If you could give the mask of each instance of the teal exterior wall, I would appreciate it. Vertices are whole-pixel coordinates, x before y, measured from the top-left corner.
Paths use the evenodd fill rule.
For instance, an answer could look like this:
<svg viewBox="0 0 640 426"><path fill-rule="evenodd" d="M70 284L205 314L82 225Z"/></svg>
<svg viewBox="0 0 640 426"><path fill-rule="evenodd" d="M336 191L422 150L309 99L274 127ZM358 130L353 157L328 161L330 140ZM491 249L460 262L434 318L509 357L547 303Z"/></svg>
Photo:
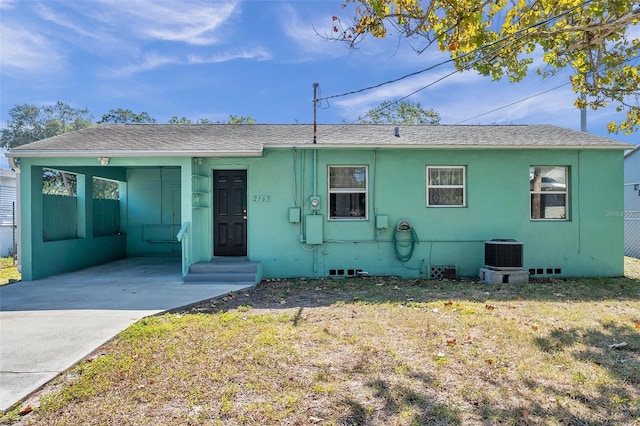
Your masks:
<svg viewBox="0 0 640 426"><path fill-rule="evenodd" d="M29 280L126 257L141 256L182 256L184 272L189 264L208 260L216 255L213 250L213 170L247 169L247 234L248 258L262 262L263 278L324 277L337 270L361 270L369 274L429 278L431 266L454 265L459 276L477 276L484 262L484 241L497 238L511 238L524 243L524 269L555 271L550 276L623 276L623 217L606 213L623 210L623 154L622 150L506 149L386 149L306 148L292 149L266 149L261 156L224 158L112 158L108 166L98 166L95 158L27 158L21 159L22 279ZM94 238L91 232L92 218L90 207L83 207L81 232L78 239L44 242L42 235L42 195L41 170L43 166L82 173L86 198L93 175L121 181L121 235ZM328 220L328 165L368 166L367 220ZM569 174L568 220L530 220L529 166L546 166L568 166ZM426 207L426 166L464 166L466 171L466 207ZM394 227L404 217L411 222L419 240L409 261L398 261L392 240ZM306 228L309 215L322 215L320 228ZM186 222L188 229L181 245L171 241ZM384 215L390 224L387 229L376 229L376 215ZM307 244L308 232L319 233L322 244ZM314 213L308 200L314 195L320 197L320 210ZM290 208L300 208L300 222L291 222ZM398 234L398 240L406 240L408 233Z"/></svg>
<svg viewBox="0 0 640 426"><path fill-rule="evenodd" d="M170 255L179 256L181 248L175 237L181 227L181 175L179 167L149 167L145 168L130 168L126 170L127 188L126 226L124 230L127 236L127 257L163 255Z"/></svg>
<svg viewBox="0 0 640 426"><path fill-rule="evenodd" d="M313 150L269 150L259 159L204 159L199 168L210 177L212 169L245 168L248 176L248 254L250 259L263 261L263 277L325 277L333 270L359 269L373 275L394 275L406 277L428 277L432 266L455 265L459 276L476 276L484 261L484 241L497 238L516 239L524 244L524 268L544 271L538 276L623 276L623 223L620 217L605 213L622 209L622 152L618 150L418 150L396 149L367 150L329 149L316 150L315 163ZM327 170L330 165L366 165L368 169L368 220L327 221ZM529 169L533 165L560 165L569 167L569 220L530 220ZM466 166L467 207L426 207L426 165ZM212 251L211 227L212 209L199 208L193 225L197 232L192 261L204 261L215 255ZM397 259L392 241L393 228L404 217L413 224L419 241L409 262L401 262ZM306 245L305 220L307 215L313 214L308 201L313 194L321 198L323 245ZM301 207L301 223L289 223L290 207ZM389 229L376 229L375 215L388 215Z"/></svg>

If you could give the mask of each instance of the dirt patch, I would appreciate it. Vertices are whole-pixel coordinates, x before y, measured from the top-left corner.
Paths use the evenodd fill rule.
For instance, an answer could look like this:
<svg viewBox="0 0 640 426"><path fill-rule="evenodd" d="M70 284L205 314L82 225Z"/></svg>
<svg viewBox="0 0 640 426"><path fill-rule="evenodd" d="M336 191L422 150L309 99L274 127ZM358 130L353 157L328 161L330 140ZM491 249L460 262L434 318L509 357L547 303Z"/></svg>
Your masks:
<svg viewBox="0 0 640 426"><path fill-rule="evenodd" d="M290 308L311 308L329 306L339 302L350 303L371 303L390 302L394 303L429 302L444 300L463 300L480 302L488 299L499 300L535 300L539 301L586 300L598 300L623 296L632 288L634 280L626 278L600 279L533 279L527 284L486 284L476 280L411 280L389 277L368 277L364 278L326 279L265 280L255 286L242 291L230 293L224 296L203 301L175 312L190 313L214 313L242 308L252 308L258 310L276 310ZM640 293L631 293L631 297L638 297ZM593 292L593 286L597 286L599 291Z"/></svg>

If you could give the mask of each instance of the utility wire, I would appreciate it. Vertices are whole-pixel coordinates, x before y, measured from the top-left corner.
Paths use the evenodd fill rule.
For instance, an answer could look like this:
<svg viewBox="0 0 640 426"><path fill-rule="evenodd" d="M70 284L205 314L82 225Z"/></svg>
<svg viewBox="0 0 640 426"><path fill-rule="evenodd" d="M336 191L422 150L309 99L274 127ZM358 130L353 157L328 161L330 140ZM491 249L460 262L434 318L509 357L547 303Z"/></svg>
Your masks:
<svg viewBox="0 0 640 426"><path fill-rule="evenodd" d="M547 93L569 85L570 85L570 81L569 83L565 83L550 89L535 94L508 104L469 118L455 123L454 124L458 125L486 115L490 114L509 107L528 100Z"/></svg>
<svg viewBox="0 0 640 426"><path fill-rule="evenodd" d="M370 111L364 116L359 117L349 123L351 124L362 121L366 116L375 113L379 112L385 109L397 104L423 90L428 88L445 79L459 72L460 71L455 70L447 74L412 92L404 96L393 101L388 104Z"/></svg>
<svg viewBox="0 0 640 426"><path fill-rule="evenodd" d="M533 24L519 31L477 48L458 57L449 59L412 73L374 85L357 90L316 99L319 101L327 101L331 99L347 96L360 93L394 83L434 69L440 66L445 65L472 55L506 41L510 38L519 36L529 30L546 24L552 21L562 17L579 8L587 5L595 0L587 0L582 3L571 8L559 14ZM479 61L482 58L477 58L479 59L468 65L465 69Z"/></svg>
<svg viewBox="0 0 640 426"><path fill-rule="evenodd" d="M378 112L397 104L402 101L425 89L430 87L441 81L454 75L460 71L457 69L408 94L385 105L368 112L365 116L361 116L350 122L350 124L362 121L367 115ZM464 66L461 71L463 71L471 69L476 63L484 58L480 57ZM493 55L498 53L504 46L499 46L486 53L492 55ZM520 40L524 35L512 40L507 44L512 44Z"/></svg>
<svg viewBox="0 0 640 426"><path fill-rule="evenodd" d="M513 102L478 115L472 117L455 123L456 124L461 124L472 120L492 113L525 101L569 85L572 83L568 82L538 93L532 95ZM638 60L635 58L629 58L625 60L619 65L626 63L636 62ZM602 72L608 69L605 65L597 72Z"/></svg>

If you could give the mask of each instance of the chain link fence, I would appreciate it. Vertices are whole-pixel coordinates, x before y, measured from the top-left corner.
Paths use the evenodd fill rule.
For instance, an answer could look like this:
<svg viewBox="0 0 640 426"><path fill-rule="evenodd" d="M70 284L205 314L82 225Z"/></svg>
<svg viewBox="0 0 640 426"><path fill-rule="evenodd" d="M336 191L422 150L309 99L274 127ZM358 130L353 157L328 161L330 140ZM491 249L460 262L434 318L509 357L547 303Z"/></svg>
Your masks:
<svg viewBox="0 0 640 426"><path fill-rule="evenodd" d="M0 257L14 256L16 251L16 218L15 214L16 190L15 186L4 185L0 184Z"/></svg>
<svg viewBox="0 0 640 426"><path fill-rule="evenodd" d="M624 252L625 256L640 258L640 211L626 211L624 215Z"/></svg>

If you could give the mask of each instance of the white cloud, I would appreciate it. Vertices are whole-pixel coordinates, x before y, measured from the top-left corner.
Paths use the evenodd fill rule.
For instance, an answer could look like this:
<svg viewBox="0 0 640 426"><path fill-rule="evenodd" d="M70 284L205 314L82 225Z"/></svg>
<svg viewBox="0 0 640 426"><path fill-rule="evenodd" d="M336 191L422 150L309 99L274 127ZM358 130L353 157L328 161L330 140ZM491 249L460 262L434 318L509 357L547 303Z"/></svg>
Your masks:
<svg viewBox="0 0 640 426"><path fill-rule="evenodd" d="M118 78L123 77L128 77L141 72L149 71L170 65L204 64L225 62L239 59L270 60L270 55L265 51L261 49L253 49L255 50L232 52L224 52L209 56L190 55L185 58L181 56L175 56L163 55L155 52L145 53L140 60L133 61L126 65L112 68L105 73L106 76Z"/></svg>
<svg viewBox="0 0 640 426"><path fill-rule="evenodd" d="M40 18L62 28L64 30L57 33L63 38L75 44L85 44L88 40L93 48L95 40L99 40L103 44L115 43L117 39L94 22L94 20L88 19L78 20L74 21L73 17L68 12L65 14L55 11L46 4L40 3L35 5L35 11ZM65 30L71 30L70 33ZM82 26L83 23L86 27Z"/></svg>
<svg viewBox="0 0 640 426"><path fill-rule="evenodd" d="M139 0L126 3L120 0L97 0L93 2L68 3L66 8L54 8L45 3L35 4L34 9L40 19L53 24L48 26L51 38L64 40L66 45L75 45L95 56L111 59L112 65L105 71L104 67L97 73L102 76L124 77L170 65L208 63L243 58L269 59L270 55L258 48L236 53L224 53L207 57L197 53L201 46L209 46L221 42L230 35L221 31L222 27L232 16L236 10L237 1L169 1ZM153 52L148 51L148 44L158 42L173 42L187 44L193 52L176 50L176 46L164 45L155 47Z"/></svg>
<svg viewBox="0 0 640 426"><path fill-rule="evenodd" d="M61 30L54 33L71 43L92 51L105 52L118 51L120 55L137 54L146 42L164 41L185 43L194 46L204 46L218 43L222 38L220 28L229 20L236 8L236 3L231 1L223 2L189 2L140 0L126 3L120 0L97 0L90 3L80 2L67 4L66 8L55 9L44 3L38 3L34 8L40 18L54 24Z"/></svg>
<svg viewBox="0 0 640 426"><path fill-rule="evenodd" d="M217 31L232 15L236 7L236 2L231 1L201 2L167 1L159 2L151 0L143 0L126 3L118 0L106 0L102 2L106 20L112 25L136 34L142 38L186 43L192 45L210 45L216 43L221 36Z"/></svg>
<svg viewBox="0 0 640 426"><path fill-rule="evenodd" d="M202 64L226 62L238 59L252 59L262 61L271 59L271 54L265 50L260 48L254 48L256 49L233 52L222 52L212 55L207 56L191 55L188 58L188 63L195 64Z"/></svg>
<svg viewBox="0 0 640 426"><path fill-rule="evenodd" d="M58 70L64 66L64 58L61 54L57 52L53 44L44 36L31 29L10 25L4 23L0 29L0 43L2 46L2 51L0 57L0 66L3 74L13 75L28 74L28 75L50 73L51 71Z"/></svg>
<svg viewBox="0 0 640 426"><path fill-rule="evenodd" d="M17 2L17 0L0 0L0 10L9 10L14 8Z"/></svg>
<svg viewBox="0 0 640 426"><path fill-rule="evenodd" d="M306 19L301 16L299 10L290 4L283 4L278 14L282 30L288 39L298 46L297 56L293 58L287 58L296 61L307 60L320 60L344 56L349 52L340 42L329 40L331 25L331 16L327 14L318 13L317 8L313 10L313 20ZM335 8L339 10L339 4Z"/></svg>
<svg viewBox="0 0 640 426"><path fill-rule="evenodd" d="M140 61L122 66L113 68L105 73L107 75L111 77L128 77L137 73L147 71L153 70L166 65L172 65L185 63L182 59L162 55L155 53L145 53Z"/></svg>

